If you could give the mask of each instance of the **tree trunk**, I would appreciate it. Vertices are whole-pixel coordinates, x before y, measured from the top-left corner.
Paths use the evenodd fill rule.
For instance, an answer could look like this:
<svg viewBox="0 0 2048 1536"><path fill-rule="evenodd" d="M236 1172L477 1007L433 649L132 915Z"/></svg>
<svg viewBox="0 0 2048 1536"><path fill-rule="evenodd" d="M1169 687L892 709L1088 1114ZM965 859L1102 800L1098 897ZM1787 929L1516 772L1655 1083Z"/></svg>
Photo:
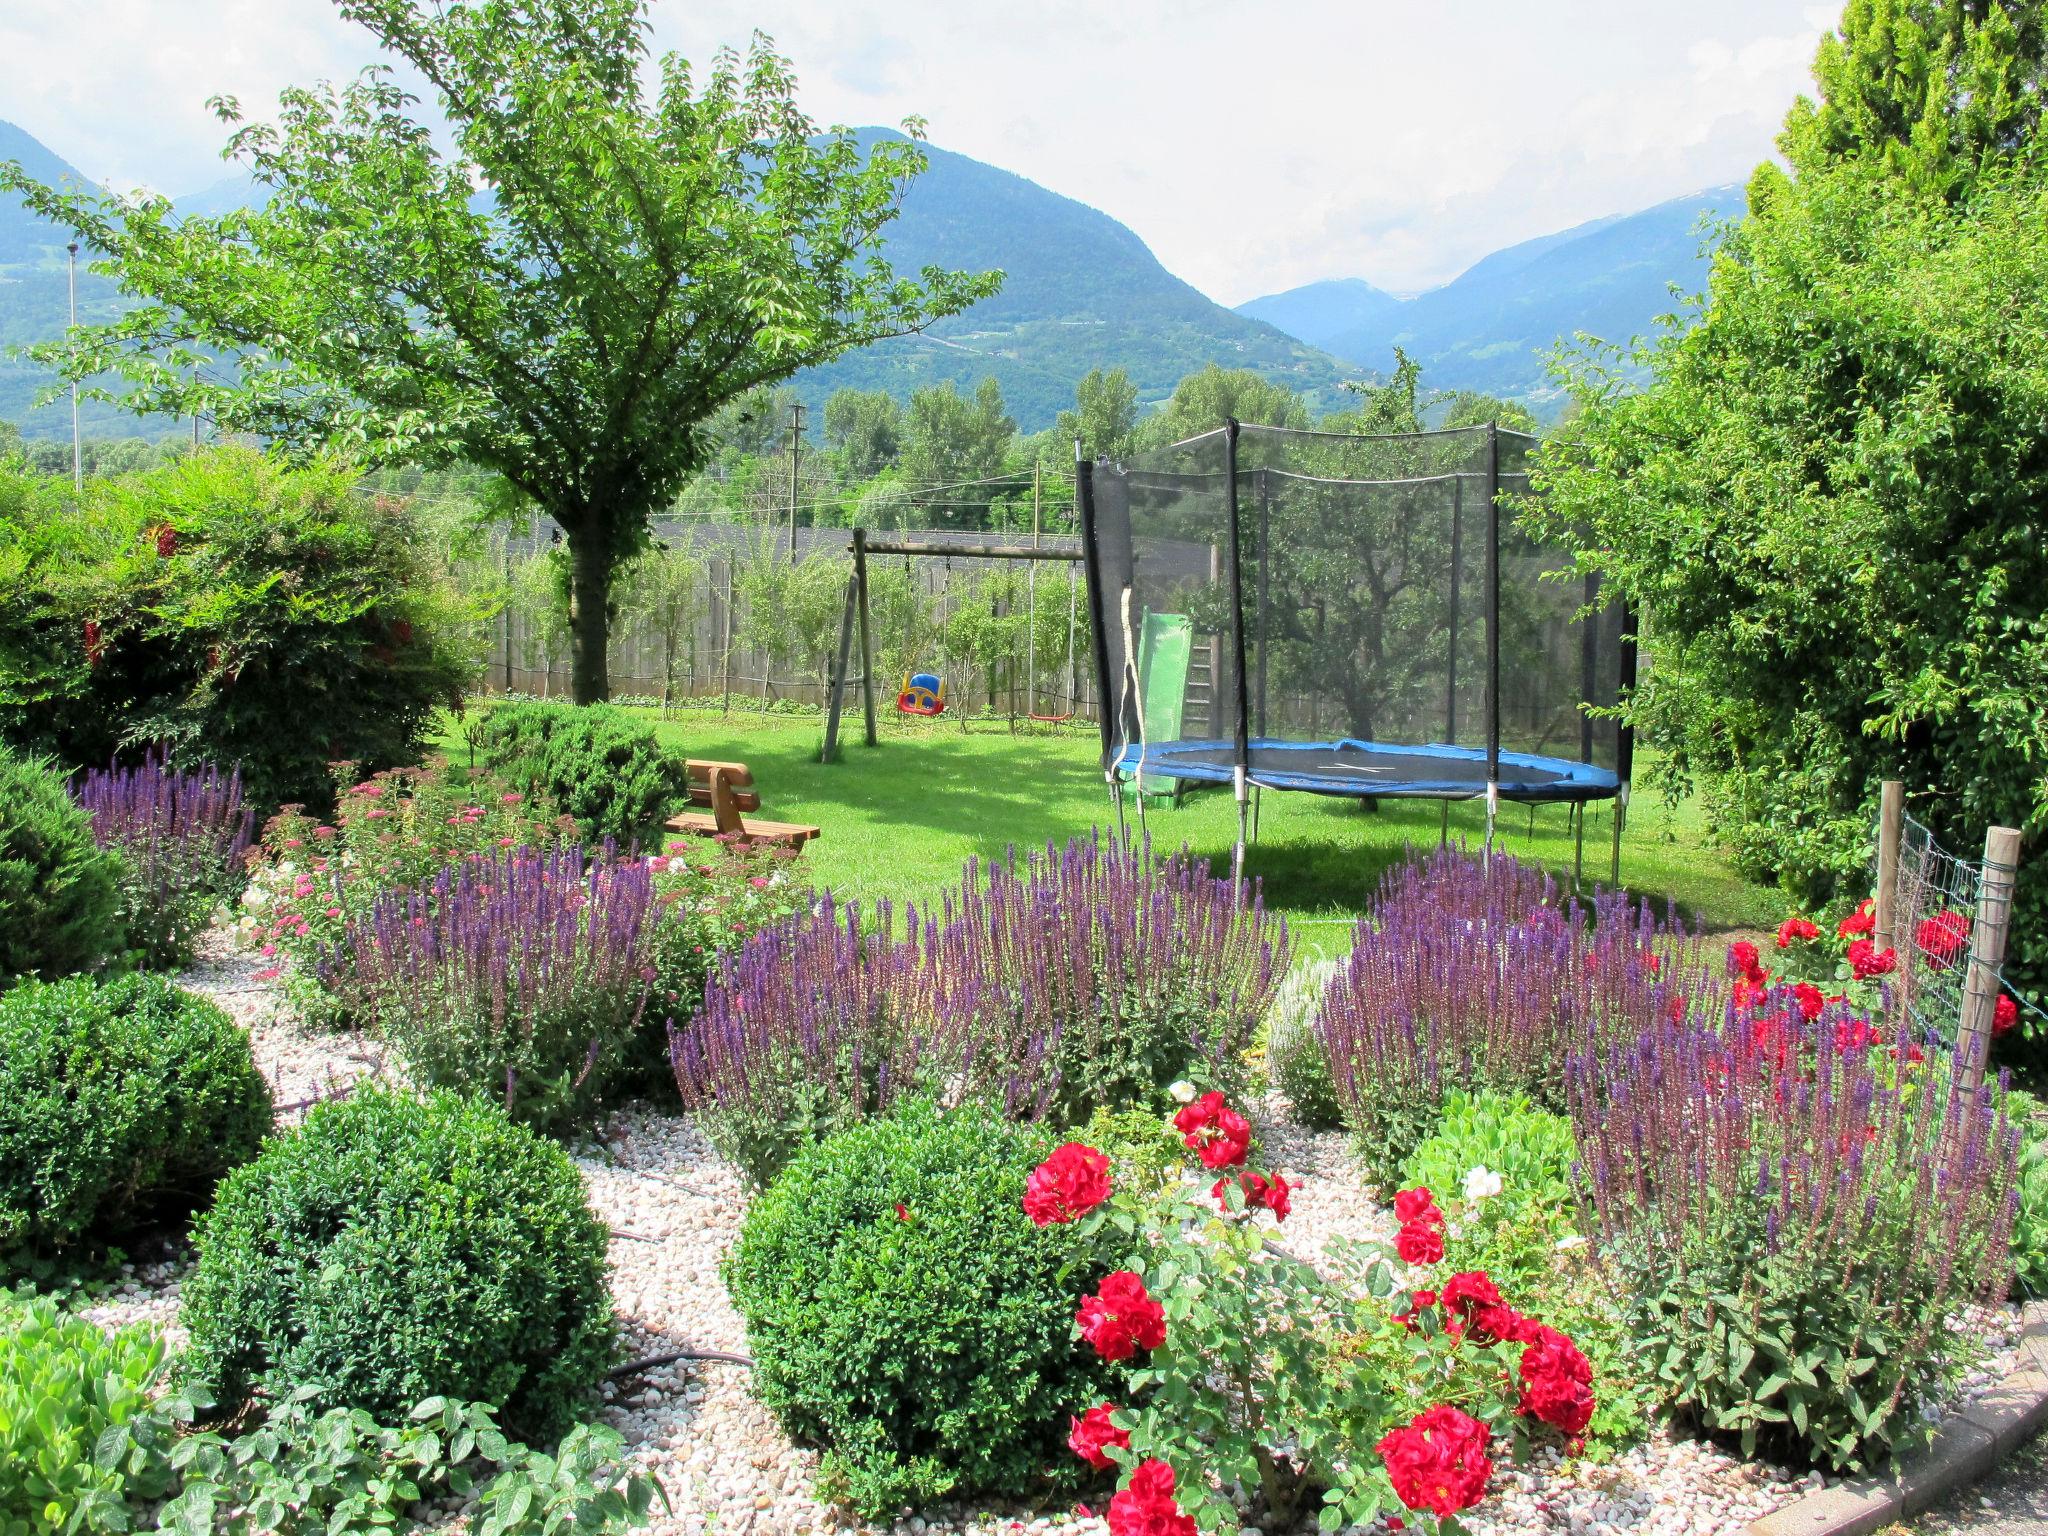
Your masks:
<svg viewBox="0 0 2048 1536"><path fill-rule="evenodd" d="M571 562L569 621L572 656L572 696L577 705L603 702L609 698L607 645L609 595L613 570L612 551L602 531L587 527L579 531L567 531Z"/></svg>

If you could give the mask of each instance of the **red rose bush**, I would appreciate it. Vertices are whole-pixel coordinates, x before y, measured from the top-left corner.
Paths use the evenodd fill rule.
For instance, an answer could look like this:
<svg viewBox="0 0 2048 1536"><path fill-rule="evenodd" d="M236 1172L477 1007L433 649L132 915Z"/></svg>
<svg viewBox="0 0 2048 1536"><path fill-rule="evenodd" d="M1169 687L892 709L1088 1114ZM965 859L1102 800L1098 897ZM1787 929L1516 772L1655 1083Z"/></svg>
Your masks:
<svg viewBox="0 0 2048 1536"><path fill-rule="evenodd" d="M1111 1536L1183 1536L1239 1530L1245 1494L1283 1526L1319 1495L1325 1527L1368 1523L1382 1515L1429 1533L1484 1497L1495 1466L1538 1436L1575 1445L1593 1416L1592 1366L1567 1335L1519 1312L1487 1273L1427 1274L1443 1258L1446 1217L1427 1188L1402 1191L1395 1204L1401 1231L1393 1246L1339 1243L1327 1275L1269 1241L1290 1212L1297 1186L1279 1171L1252 1167L1252 1126L1217 1092L1188 1102L1172 1119L1193 1164L1164 1189L1144 1179L1119 1182L1106 1154L1076 1142L1064 1145L1028 1176L1020 1204L1041 1228L1069 1223L1124 1244L1123 1267L1076 1280L1075 1345L1125 1372L1121 1401L1100 1401L1066 1417L1068 1448L1087 1467L1119 1478L1106 1512Z"/></svg>

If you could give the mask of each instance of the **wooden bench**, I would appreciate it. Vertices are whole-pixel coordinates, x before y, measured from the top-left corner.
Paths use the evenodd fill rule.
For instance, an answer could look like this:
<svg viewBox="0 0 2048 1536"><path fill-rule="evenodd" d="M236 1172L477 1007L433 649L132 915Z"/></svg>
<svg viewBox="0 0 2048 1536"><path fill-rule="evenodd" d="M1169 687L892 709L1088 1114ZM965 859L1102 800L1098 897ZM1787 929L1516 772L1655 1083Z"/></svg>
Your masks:
<svg viewBox="0 0 2048 1536"><path fill-rule="evenodd" d="M820 827L764 820L746 821L744 816L759 810L761 802L750 771L744 763L692 760L687 763L690 802L706 809L681 813L665 823L670 830L703 837L731 836L746 844L769 843L797 850L820 834Z"/></svg>

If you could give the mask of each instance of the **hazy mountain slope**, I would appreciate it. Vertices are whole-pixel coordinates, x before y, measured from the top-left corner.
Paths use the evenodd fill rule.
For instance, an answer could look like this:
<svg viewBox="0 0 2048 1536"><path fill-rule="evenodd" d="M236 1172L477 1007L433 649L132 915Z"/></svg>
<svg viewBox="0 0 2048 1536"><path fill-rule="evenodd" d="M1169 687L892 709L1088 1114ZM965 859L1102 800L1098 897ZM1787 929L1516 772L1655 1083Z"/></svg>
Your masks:
<svg viewBox="0 0 2048 1536"><path fill-rule="evenodd" d="M1321 281L1254 299L1236 306L1236 313L1267 323L1314 346L1328 350L1328 341L1368 327L1403 307L1401 300L1356 277Z"/></svg>

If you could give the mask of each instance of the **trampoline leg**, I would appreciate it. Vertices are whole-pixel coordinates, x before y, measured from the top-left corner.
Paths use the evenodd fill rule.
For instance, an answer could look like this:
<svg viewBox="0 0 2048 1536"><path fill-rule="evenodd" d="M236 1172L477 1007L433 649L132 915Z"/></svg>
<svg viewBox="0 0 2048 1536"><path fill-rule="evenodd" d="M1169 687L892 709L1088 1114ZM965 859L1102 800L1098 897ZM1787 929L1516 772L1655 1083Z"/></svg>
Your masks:
<svg viewBox="0 0 2048 1536"><path fill-rule="evenodd" d="M1575 848L1573 883L1572 890L1575 898L1580 894L1583 874L1585 817L1585 807L1583 803L1575 803L1571 809L1574 826Z"/></svg>
<svg viewBox="0 0 2048 1536"><path fill-rule="evenodd" d="M1448 800L1440 802L1440 848L1447 847L1448 839Z"/></svg>
<svg viewBox="0 0 2048 1536"><path fill-rule="evenodd" d="M1233 852L1232 877L1237 887L1239 902L1243 901L1243 868L1246 849L1248 816L1250 808L1250 798L1243 769L1239 768L1235 774L1234 792L1237 814L1237 836Z"/></svg>
<svg viewBox="0 0 2048 1536"><path fill-rule="evenodd" d="M1483 868L1490 865L1490 857L1495 839L1498 810L1498 783L1489 782L1486 791L1486 817L1482 864Z"/></svg>
<svg viewBox="0 0 2048 1536"><path fill-rule="evenodd" d="M1257 841L1259 833L1259 820L1261 804L1261 794L1259 786L1254 785L1252 791L1251 820L1251 841Z"/></svg>
<svg viewBox="0 0 2048 1536"><path fill-rule="evenodd" d="M1611 886L1616 889L1620 888L1619 865L1627 802L1627 788L1623 785L1614 802L1610 880Z"/></svg>

